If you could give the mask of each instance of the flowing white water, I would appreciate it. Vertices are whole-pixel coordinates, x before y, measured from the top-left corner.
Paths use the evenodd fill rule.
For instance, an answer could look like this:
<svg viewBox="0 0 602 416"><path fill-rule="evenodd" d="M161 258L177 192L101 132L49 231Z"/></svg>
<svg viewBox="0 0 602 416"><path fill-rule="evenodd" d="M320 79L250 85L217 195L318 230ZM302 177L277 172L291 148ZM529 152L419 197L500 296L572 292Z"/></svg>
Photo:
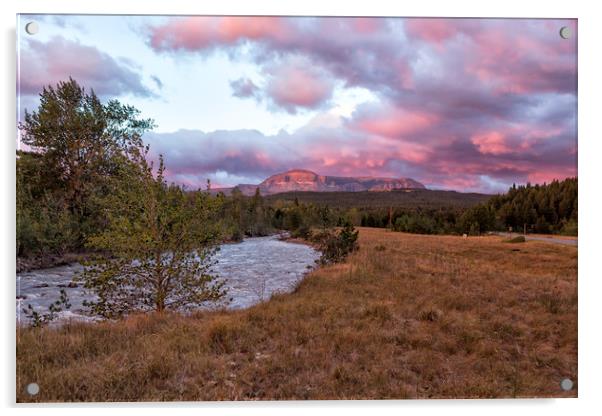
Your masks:
<svg viewBox="0 0 602 416"><path fill-rule="evenodd" d="M244 308L267 299L275 292L290 292L300 280L314 265L319 256L318 252L309 246L281 241L277 235L267 237L249 238L240 243L222 245L215 258L218 262L214 268L214 274L225 280L228 291L227 298L232 298L227 307L233 309ZM26 317L22 310L30 303L36 311L47 312L48 306L59 298L61 289L65 290L72 306L69 311L59 313L62 319L86 319L82 304L85 299L93 299L92 295L88 293L79 285L72 283L74 278L84 267L79 264L70 265L38 270L17 274L17 294L16 305L17 321L26 323Z"/></svg>

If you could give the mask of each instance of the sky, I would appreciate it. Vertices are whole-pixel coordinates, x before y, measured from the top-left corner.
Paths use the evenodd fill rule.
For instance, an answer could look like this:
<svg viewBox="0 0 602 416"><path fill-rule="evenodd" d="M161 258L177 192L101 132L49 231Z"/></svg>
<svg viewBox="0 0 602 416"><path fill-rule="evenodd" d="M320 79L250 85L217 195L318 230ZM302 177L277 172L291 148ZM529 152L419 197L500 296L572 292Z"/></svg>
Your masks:
<svg viewBox="0 0 602 416"><path fill-rule="evenodd" d="M488 193L504 192L511 184L542 183L577 175L577 20L523 19L346 18L297 17L20 15L18 19L18 118L38 107L41 88L72 77L105 100L115 99L139 108L143 117L154 119L158 127L144 136L153 157L163 154L167 168L167 179L193 189L204 186L208 178L215 187L256 184L271 175L291 169L308 169L323 175L350 176L411 177L429 188ZM23 29L30 20L39 23L39 32L30 36ZM571 38L563 39L559 34L561 26L570 28Z"/></svg>

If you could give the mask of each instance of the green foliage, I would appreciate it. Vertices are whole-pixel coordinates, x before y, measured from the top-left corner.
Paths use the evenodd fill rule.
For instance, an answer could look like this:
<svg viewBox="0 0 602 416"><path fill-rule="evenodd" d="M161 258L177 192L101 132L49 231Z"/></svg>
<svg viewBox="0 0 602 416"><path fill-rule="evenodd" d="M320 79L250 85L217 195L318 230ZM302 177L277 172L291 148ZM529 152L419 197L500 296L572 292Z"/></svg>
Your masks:
<svg viewBox="0 0 602 416"><path fill-rule="evenodd" d="M309 226L305 224L301 224L298 228L292 231L291 236L295 238L300 238L304 239L308 238L311 234L311 230Z"/></svg>
<svg viewBox="0 0 602 416"><path fill-rule="evenodd" d="M568 220L564 220L561 222L561 226L560 233L564 235L573 236L577 236L578 234L578 225L576 220L572 219Z"/></svg>
<svg viewBox="0 0 602 416"><path fill-rule="evenodd" d="M291 207L285 212L284 227L285 229L293 231L299 229L302 225L303 220L302 215L302 211L297 202L293 207Z"/></svg>
<svg viewBox="0 0 602 416"><path fill-rule="evenodd" d="M41 327L46 325L56 319L59 312L70 309L71 305L65 290L61 288L59 299L50 305L47 313L40 313L33 308L31 304L27 304L27 308L23 308L23 312L28 319L31 327Z"/></svg>
<svg viewBox="0 0 602 416"><path fill-rule="evenodd" d="M251 236L266 236L273 230L269 225L269 220L263 198L261 195L259 188L257 188L254 196L251 198L249 206L247 209L247 214L249 225L247 228L247 234Z"/></svg>
<svg viewBox="0 0 602 416"><path fill-rule="evenodd" d="M441 207L435 210L412 210L407 208L394 210L394 230L414 233L435 234L443 234L454 233L476 235L495 230L506 231L510 228L521 232L526 224L528 232L547 233L561 233L569 235L577 235L577 178L568 178L561 182L555 181L548 185L528 185L519 187L513 186L507 194L492 197L487 201L467 208ZM362 226L384 227L387 218L384 210L373 210L363 213Z"/></svg>
<svg viewBox="0 0 602 416"><path fill-rule="evenodd" d="M395 221L393 228L396 231L423 234L432 234L436 232L436 225L435 221L431 218L425 215L419 214L409 215L411 214L403 214L402 216L398 217Z"/></svg>
<svg viewBox="0 0 602 416"><path fill-rule="evenodd" d="M488 201L488 206L495 210L496 216L496 228L508 230L511 226L514 231L522 231L525 225L530 232L545 233L565 233L571 235L577 235L578 208L578 178L568 178L562 181L553 181L549 184L539 185L512 186L506 194L493 197Z"/></svg>
<svg viewBox="0 0 602 416"><path fill-rule="evenodd" d="M494 230L506 231L510 226L515 230L522 230L525 223L529 232L577 234L577 178L568 178L561 182L555 181L547 185L514 186L505 194L492 197L480 194L465 194L449 191L414 190L408 191L374 192L295 192L266 196L268 207L273 207L272 225L276 228L294 231L302 227L319 227L324 229L333 224L341 226L348 221L355 225L383 228L390 226L397 231L426 234L466 234L477 235Z"/></svg>
<svg viewBox="0 0 602 416"><path fill-rule="evenodd" d="M164 167L162 158L156 174L146 160L149 148L142 143L142 134L154 126L153 120L139 118L139 110L113 100L103 105L93 91L88 92L72 79L42 90L38 111L26 113L24 123L19 125L22 141L33 151L17 153L17 251L19 255L47 255L86 247L98 253L98 259L87 264L81 278L87 288L96 294L97 300L87 303L92 313L106 317L115 317L135 311L181 309L220 299L224 296L223 282L218 282L211 274L212 258L222 237L224 196L212 197L206 192L185 192L181 187L166 184L163 177ZM255 233L263 232L260 218L266 209L258 194L245 214ZM41 324L54 317L55 309L48 317L30 309L32 320Z"/></svg>
<svg viewBox="0 0 602 416"><path fill-rule="evenodd" d="M17 196L16 239L18 256L30 256L45 253L63 254L68 251L75 250L78 246L78 228L77 217L68 209L68 205L62 196L58 193L53 193L49 191L45 191L34 197L31 187L23 184L23 176L17 175ZM18 165L26 158L30 156L22 153L21 158L16 161Z"/></svg>
<svg viewBox="0 0 602 416"><path fill-rule="evenodd" d="M90 289L97 295L98 300L86 303L93 314L113 318L132 312L161 311L168 309L179 310L196 307L210 301L218 301L225 295L224 282L218 280L211 274L212 258L221 239L222 224L219 217L222 201L222 197L212 197L206 192L184 192L182 188L167 184L163 178L164 166L161 158L157 174L153 174L153 166L147 164L143 154L134 164L124 165L121 174L115 177L110 186L111 191L98 202L103 208L105 227L96 234L90 237L87 243L89 247L110 254L87 264L81 278L85 288Z"/></svg>
<svg viewBox="0 0 602 416"><path fill-rule="evenodd" d="M245 197L238 188L234 188L230 197L224 197L224 203L222 211L222 215L225 221L226 237L232 241L240 241L246 236L264 236L268 235L274 231L272 223L273 210L265 204L263 197L258 189L253 197Z"/></svg>
<svg viewBox="0 0 602 416"><path fill-rule="evenodd" d="M143 133L153 127L153 121L139 118L139 112L134 108L112 100L103 105L93 91L89 93L74 80L60 83L55 87L45 87L40 95L40 105L36 111L25 114L25 121L19 125L21 141L33 151L17 153L17 247L19 255L57 254L65 250L74 250L82 247L87 235L102 227L100 208L94 202L94 196L107 192L106 183L143 148L141 137Z"/></svg>
<svg viewBox="0 0 602 416"><path fill-rule="evenodd" d="M351 253L359 249L359 245L357 241L359 232L355 229L351 223L346 223L342 229L337 233L327 231L323 231L318 238L320 250L322 254L318 262L323 265L341 262Z"/></svg>
<svg viewBox="0 0 602 416"><path fill-rule="evenodd" d="M495 220L495 213L491 206L480 204L465 211L459 218L457 223L458 233L466 233L470 235L478 235L494 228Z"/></svg>
<svg viewBox="0 0 602 416"><path fill-rule="evenodd" d="M380 209L387 210L391 207L412 210L436 210L442 208L453 208L460 209L467 208L486 201L492 196L483 194L423 189L414 189L410 190L396 190L381 192L364 191L360 192L289 192L266 196L266 200L271 204L277 201L294 203L295 199L298 205L306 204L313 204L319 206L327 206L333 209L349 210L356 207L359 211Z"/></svg>

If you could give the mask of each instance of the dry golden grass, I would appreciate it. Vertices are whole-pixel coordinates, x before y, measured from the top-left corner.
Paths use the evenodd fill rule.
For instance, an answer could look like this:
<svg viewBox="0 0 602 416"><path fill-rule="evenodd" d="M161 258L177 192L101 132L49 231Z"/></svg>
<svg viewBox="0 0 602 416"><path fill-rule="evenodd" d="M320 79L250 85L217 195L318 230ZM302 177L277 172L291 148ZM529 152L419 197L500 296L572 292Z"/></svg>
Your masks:
<svg viewBox="0 0 602 416"><path fill-rule="evenodd" d="M502 237L468 238L412 235L365 228L360 230L360 251L352 255L347 263L324 268L311 273L292 294L274 296L270 301L242 311L200 313L190 318L172 314L131 317L119 323L71 324L58 329L20 330L17 337L17 400L21 402L37 401L106 401L315 399L485 398L490 397L577 397L577 248L532 241L517 246L502 243ZM30 381L40 384L40 394L31 398L24 390ZM576 383L573 391L563 392L558 383L568 377Z"/></svg>

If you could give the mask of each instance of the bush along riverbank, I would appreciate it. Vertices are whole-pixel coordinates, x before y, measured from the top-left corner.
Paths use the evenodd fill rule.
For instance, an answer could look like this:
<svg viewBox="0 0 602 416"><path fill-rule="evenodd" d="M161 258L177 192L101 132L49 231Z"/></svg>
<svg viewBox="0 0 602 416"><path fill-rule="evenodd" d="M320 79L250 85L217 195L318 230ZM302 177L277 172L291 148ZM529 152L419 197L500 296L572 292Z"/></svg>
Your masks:
<svg viewBox="0 0 602 416"><path fill-rule="evenodd" d="M225 298L218 306L230 309L243 308L268 299L274 292L290 292L299 280L316 267L316 261L320 256L316 250L307 244L294 244L283 241L277 235L262 237L248 238L239 243L221 245L215 254L211 273L224 282ZM20 275L17 283L18 293L17 318L20 324L25 326L35 322L30 306L41 316L56 317L54 325L61 325L70 319L75 319L89 321L91 317L83 303L94 299L94 292L87 290L78 279L82 271L82 265L74 264L67 267L40 270ZM60 289L65 289L68 299L68 303L72 305L68 312L57 314L51 314L49 309L50 303L61 298ZM199 305L197 309L215 308L217 304ZM51 319L45 319L41 324L50 323ZM178 310L183 313L190 312L185 308Z"/></svg>

